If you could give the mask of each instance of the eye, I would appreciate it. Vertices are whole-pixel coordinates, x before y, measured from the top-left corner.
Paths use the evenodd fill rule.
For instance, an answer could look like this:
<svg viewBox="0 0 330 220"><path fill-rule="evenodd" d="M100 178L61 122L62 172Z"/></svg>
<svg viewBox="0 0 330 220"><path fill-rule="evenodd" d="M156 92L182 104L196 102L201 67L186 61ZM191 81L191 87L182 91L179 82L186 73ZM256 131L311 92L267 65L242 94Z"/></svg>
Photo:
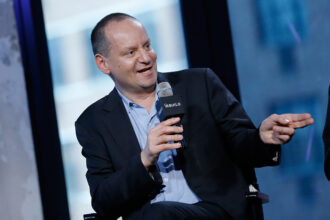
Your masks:
<svg viewBox="0 0 330 220"><path fill-rule="evenodd" d="M145 45L145 47L148 51L149 50L151 49L151 47L150 43L149 43Z"/></svg>
<svg viewBox="0 0 330 220"><path fill-rule="evenodd" d="M129 52L128 50L128 55L134 55L134 50L130 50Z"/></svg>

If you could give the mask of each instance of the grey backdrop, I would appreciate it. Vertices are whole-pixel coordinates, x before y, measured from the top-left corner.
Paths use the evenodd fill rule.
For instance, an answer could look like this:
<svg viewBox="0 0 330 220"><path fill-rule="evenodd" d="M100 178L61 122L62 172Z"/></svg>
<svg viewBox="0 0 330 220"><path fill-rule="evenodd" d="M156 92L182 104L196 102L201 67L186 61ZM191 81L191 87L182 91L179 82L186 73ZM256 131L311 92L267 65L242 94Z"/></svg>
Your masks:
<svg viewBox="0 0 330 220"><path fill-rule="evenodd" d="M40 196L37 170L36 166L32 136L28 109L24 75L19 47L13 4L13 0L0 0L0 25L1 29L0 34L0 211L1 219L12 220L36 220L43 219Z"/></svg>

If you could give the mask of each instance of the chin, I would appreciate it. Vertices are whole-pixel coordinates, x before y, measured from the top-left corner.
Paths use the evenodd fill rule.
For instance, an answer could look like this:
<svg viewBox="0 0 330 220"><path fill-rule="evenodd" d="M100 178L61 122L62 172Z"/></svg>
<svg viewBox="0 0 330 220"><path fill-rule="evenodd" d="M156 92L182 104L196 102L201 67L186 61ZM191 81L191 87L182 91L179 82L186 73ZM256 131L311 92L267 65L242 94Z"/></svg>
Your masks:
<svg viewBox="0 0 330 220"><path fill-rule="evenodd" d="M157 78L157 72L153 71L153 72L148 78L144 79L145 85L147 85L147 87L154 86L156 84Z"/></svg>
<svg viewBox="0 0 330 220"><path fill-rule="evenodd" d="M147 84L142 85L142 87L145 89L143 90L153 91L156 87L156 80L152 82Z"/></svg>

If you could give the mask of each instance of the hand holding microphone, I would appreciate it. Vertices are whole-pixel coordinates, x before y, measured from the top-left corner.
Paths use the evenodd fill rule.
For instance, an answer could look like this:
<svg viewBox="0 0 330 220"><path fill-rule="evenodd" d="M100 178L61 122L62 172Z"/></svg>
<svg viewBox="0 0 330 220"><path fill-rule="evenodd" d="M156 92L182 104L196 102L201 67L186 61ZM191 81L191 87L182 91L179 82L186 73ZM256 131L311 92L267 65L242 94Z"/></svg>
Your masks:
<svg viewBox="0 0 330 220"><path fill-rule="evenodd" d="M157 88L157 92L160 103L156 105L160 120L162 122L150 130L146 146L141 153L141 158L142 162L147 169L156 163L160 153L166 150L176 149L184 146L183 129L180 122L184 114L184 108L180 97L173 95L173 90L168 82L163 82L158 84Z"/></svg>
<svg viewBox="0 0 330 220"><path fill-rule="evenodd" d="M181 120L184 115L184 107L180 96L173 95L173 91L169 83L167 82L162 82L157 85L157 93L159 98L160 104L160 108L158 105L158 111L159 117L161 121L170 118L178 117L180 118L180 122L175 125L177 126L182 126L181 121ZM184 139L182 139L181 142L181 146L185 146L186 145Z"/></svg>
<svg viewBox="0 0 330 220"><path fill-rule="evenodd" d="M183 128L178 126L172 126L180 122L179 116L174 118L170 118L162 122L150 130L148 136L147 143L145 147L141 153L141 159L143 164L147 169L156 163L158 159L160 153L167 150L176 149L181 147L181 140L183 140L183 136L181 133L183 132Z"/></svg>

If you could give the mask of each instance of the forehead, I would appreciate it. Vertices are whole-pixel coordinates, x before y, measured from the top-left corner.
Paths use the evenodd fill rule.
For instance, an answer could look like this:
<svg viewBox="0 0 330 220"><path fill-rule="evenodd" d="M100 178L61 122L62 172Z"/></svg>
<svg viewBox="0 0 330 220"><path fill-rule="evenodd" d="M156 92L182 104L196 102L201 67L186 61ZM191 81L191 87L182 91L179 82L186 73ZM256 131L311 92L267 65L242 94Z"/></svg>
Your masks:
<svg viewBox="0 0 330 220"><path fill-rule="evenodd" d="M117 44L123 44L125 45L135 43L141 41L145 41L149 39L149 38L145 29L141 23L136 20L128 18L121 21L113 21L107 24L105 28L105 33L112 46L114 46Z"/></svg>

